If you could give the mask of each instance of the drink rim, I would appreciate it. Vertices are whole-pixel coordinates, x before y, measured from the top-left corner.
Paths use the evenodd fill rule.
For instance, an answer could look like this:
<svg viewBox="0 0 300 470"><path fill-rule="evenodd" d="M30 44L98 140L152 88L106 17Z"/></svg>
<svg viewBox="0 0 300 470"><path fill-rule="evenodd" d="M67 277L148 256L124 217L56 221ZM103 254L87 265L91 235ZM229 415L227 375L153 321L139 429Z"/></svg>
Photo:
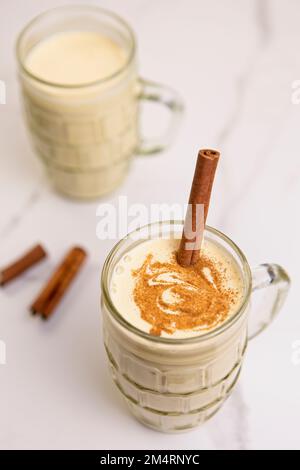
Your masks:
<svg viewBox="0 0 300 470"><path fill-rule="evenodd" d="M93 5L82 5L68 5L55 7L45 11L35 16L20 32L17 37L16 45L15 49L16 53L17 61L23 73L35 81L53 88L66 89L79 89L91 87L106 83L122 74L131 64L135 58L136 50L136 41L134 31L124 19L117 14L107 9ZM65 84L55 83L38 77L27 68L24 58L21 57L21 48L22 42L26 33L41 20L45 18L49 15L58 12L77 10L79 11L83 9L92 12L97 12L102 14L115 20L126 29L129 34L130 42L130 50L127 58L124 64L117 70L113 73L103 78L80 84Z"/></svg>
<svg viewBox="0 0 300 470"><path fill-rule="evenodd" d="M121 314L115 306L111 298L109 291L108 278L108 274L115 255L126 241L133 235L149 227L156 225L184 225L184 220L170 220L168 221L156 222L147 224L129 233L114 246L109 253L103 265L101 276L101 283L102 301L117 322L126 329L135 334L145 339L155 343L166 344L188 344L201 342L214 337L220 334L229 328L241 317L245 310L250 297L252 286L252 279L250 267L244 254L236 244L228 237L220 231L212 227L206 225L205 232L211 233L227 243L234 251L238 256L241 262L243 269L243 277L246 285L244 290L243 297L236 312L232 315L224 322L219 326L206 333L186 338L169 338L152 335L137 328L126 320Z"/></svg>

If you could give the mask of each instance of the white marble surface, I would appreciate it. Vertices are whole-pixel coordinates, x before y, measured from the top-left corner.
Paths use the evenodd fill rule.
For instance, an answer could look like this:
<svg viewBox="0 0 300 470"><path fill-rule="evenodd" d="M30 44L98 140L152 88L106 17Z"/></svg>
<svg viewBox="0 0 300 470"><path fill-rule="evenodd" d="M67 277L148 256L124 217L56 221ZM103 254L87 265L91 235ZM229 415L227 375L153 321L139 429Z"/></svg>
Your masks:
<svg viewBox="0 0 300 470"><path fill-rule="evenodd" d="M7 105L0 105L1 170L0 175L0 260L2 265L36 241L41 240L51 253L50 259L0 292L0 339L6 342L8 364L0 366L0 449L75 448L226 449L299 448L300 390L300 366L292 362L293 342L300 339L299 292L299 252L300 106L291 104L291 83L300 78L299 29L300 3L296 0L226 0L153 1L139 0L116 0L93 2L115 10L132 24L138 37L141 75L169 84L181 92L186 104L185 119L176 143L170 150L156 157L136 159L129 177L116 193L105 200L117 203L118 196L127 194L130 202L180 202L186 202L197 149L206 146L220 148L222 156L214 191L214 202L209 213L209 223L230 235L245 252L251 264L269 261L280 263L288 270L293 281L291 292L280 316L268 330L250 344L241 379L233 395L219 413L203 427L182 435L162 435L141 426L129 415L109 377L101 337L99 302L99 273L106 255L114 242L96 240L96 202L86 204L71 202L53 193L38 162L33 156L22 121L13 48L17 33L32 16L50 7L69 2L45 0L12 0L2 5L0 36L1 40L0 77L7 85ZM53 318L47 323L31 317L27 308L53 267L68 247L75 242L86 246L90 253L89 263Z"/></svg>

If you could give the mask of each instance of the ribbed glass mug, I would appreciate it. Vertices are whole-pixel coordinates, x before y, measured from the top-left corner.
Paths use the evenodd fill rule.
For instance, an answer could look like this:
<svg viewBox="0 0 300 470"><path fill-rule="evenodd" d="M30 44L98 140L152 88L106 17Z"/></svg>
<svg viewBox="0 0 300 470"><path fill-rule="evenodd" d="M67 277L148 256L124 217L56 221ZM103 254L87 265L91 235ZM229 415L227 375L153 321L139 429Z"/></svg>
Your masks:
<svg viewBox="0 0 300 470"><path fill-rule="evenodd" d="M139 78L137 69L136 44L133 32L126 22L113 13L94 6L67 6L53 9L38 16L28 24L19 36L16 49L27 127L36 152L43 162L56 188L67 195L80 198L91 198L100 196L115 189L126 175L134 154L151 154L164 149L172 140L177 130L183 107L177 93L166 87ZM55 34L70 31L91 31L101 33L119 44L126 53L126 63L112 75L103 79L77 85L58 84L43 80L33 75L26 65L26 59L35 45ZM166 132L160 137L149 139L140 138L139 123L139 104L141 100L149 100L163 105L169 109L171 118Z"/></svg>
<svg viewBox="0 0 300 470"><path fill-rule="evenodd" d="M114 247L106 259L102 273L102 309L105 347L114 381L125 399L131 411L139 421L150 427L163 432L178 432L190 429L204 422L216 413L231 393L238 379L249 339L257 335L270 323L281 307L288 291L290 282L287 273L280 266L273 264L263 264L251 271L245 257L239 248L227 236L208 226L205 230L205 238L223 247L233 258L238 265L243 279L243 299L239 308L227 321L216 328L197 337L178 339L153 336L137 329L126 321L113 305L110 294L110 281L116 263L133 247L149 238L172 237L182 236L183 222L177 221L169 221L150 225L133 232ZM264 303L253 312L250 307L250 301L254 291L265 289L268 305Z"/></svg>

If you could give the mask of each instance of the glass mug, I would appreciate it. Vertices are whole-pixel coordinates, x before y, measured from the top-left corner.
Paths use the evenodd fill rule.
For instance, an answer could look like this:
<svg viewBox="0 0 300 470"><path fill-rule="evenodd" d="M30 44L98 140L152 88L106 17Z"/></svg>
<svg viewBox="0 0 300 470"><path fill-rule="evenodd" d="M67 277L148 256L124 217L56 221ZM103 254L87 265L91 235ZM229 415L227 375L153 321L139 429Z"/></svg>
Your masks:
<svg viewBox="0 0 300 470"><path fill-rule="evenodd" d="M229 238L217 230L207 226L205 230L205 238L221 246L231 255L238 265L242 274L244 290L242 303L234 314L220 326L200 336L178 339L153 336L137 329L126 321L113 305L110 294L110 282L114 267L121 257L136 245L150 238L166 238L181 237L183 226L181 220L151 224L136 230L123 239L112 249L104 264L101 283L104 342L113 379L135 417L145 425L163 432L178 432L190 429L204 422L214 415L230 395L238 379L249 339L260 333L273 319L280 309L289 289L290 280L283 268L274 264L263 264L251 271L243 252ZM269 303L250 315L250 301L255 291L265 289L265 298Z"/></svg>
<svg viewBox="0 0 300 470"><path fill-rule="evenodd" d="M176 133L183 108L181 101L176 92L159 84L140 79L137 72L136 45L134 35L130 27L115 14L93 6L68 6L53 9L40 15L31 21L19 35L16 48L20 80L27 124L34 149L43 162L55 186L59 191L72 197L85 198L92 198L100 196L115 189L121 182L126 174L134 154L153 154L167 147ZM112 75L100 80L78 85L59 85L40 79L32 74L26 65L26 58L36 44L54 34L68 31L90 31L102 33L121 46L126 53L126 63ZM140 137L139 128L139 104L140 100L147 100L161 104L168 108L171 114L169 127L161 137L146 139Z"/></svg>

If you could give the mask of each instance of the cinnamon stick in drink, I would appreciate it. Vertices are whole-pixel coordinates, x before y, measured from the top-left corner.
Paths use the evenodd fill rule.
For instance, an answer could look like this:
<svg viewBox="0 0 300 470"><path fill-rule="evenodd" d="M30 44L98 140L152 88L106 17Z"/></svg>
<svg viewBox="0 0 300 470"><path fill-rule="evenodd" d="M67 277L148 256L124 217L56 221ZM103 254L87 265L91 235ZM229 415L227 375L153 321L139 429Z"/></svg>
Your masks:
<svg viewBox="0 0 300 470"><path fill-rule="evenodd" d="M24 272L39 262L47 256L47 254L43 247L39 244L37 244L20 258L11 264L0 271L0 285L3 286L19 276Z"/></svg>
<svg viewBox="0 0 300 470"><path fill-rule="evenodd" d="M34 314L40 314L45 319L49 318L63 297L78 273L86 258L87 254L83 248L79 247L73 247L68 253L51 277L44 288L31 306L31 312Z"/></svg>
<svg viewBox="0 0 300 470"><path fill-rule="evenodd" d="M188 210L186 216L184 228L180 245L177 255L178 263L182 266L187 266L195 264L199 258L203 232L208 212L211 193L216 169L220 155L218 151L208 149L204 149L199 151L193 180L189 200ZM203 205L203 213L201 214L200 205ZM202 215L202 220L199 220L199 215Z"/></svg>

